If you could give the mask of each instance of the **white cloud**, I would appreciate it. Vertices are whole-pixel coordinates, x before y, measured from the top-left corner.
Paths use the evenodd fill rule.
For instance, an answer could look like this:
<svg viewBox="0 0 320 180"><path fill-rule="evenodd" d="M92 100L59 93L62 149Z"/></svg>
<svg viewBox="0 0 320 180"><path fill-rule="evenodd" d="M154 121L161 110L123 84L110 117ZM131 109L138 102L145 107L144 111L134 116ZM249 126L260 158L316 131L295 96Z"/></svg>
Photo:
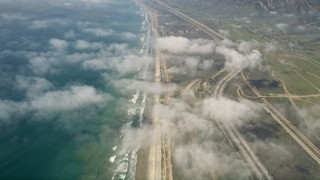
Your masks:
<svg viewBox="0 0 320 180"><path fill-rule="evenodd" d="M20 103L12 101L6 100L0 100L0 123L11 123L11 121L17 117L19 117L23 115L27 112L27 109L28 107L26 103Z"/></svg>
<svg viewBox="0 0 320 180"><path fill-rule="evenodd" d="M111 0L55 0L53 1L49 1L50 4L57 6L69 7L73 7L77 5L86 6L98 6L107 5L111 3L113 4L118 2L119 1Z"/></svg>
<svg viewBox="0 0 320 180"><path fill-rule="evenodd" d="M161 130L171 138L174 140L177 140L177 142L182 139L189 133L198 132L200 137L201 132L206 135L211 135L214 131L213 124L208 120L197 115L197 108L193 108L183 102L176 99L171 99L169 105L167 106L160 104L156 104L153 109L154 116L158 118L162 125Z"/></svg>
<svg viewBox="0 0 320 180"><path fill-rule="evenodd" d="M208 118L206 116L207 110L214 110L214 108L219 108L221 110L226 107L222 104L214 107L205 103L201 103L191 106L177 99L170 99L170 104L168 105L156 104L153 109L153 115L161 122L160 131L167 136L170 140L174 142L174 146L172 150L173 158L173 162L177 168L181 171L184 177L193 177L196 179L204 179L210 173L218 172L220 175L224 175L238 179L247 179L250 175L242 163L235 154L230 146L226 142L223 136L211 120L212 116ZM244 113L238 112L238 114L232 114L244 119L246 114ZM236 110L238 111L243 110L247 113L249 112L245 108L239 108L237 104ZM234 105L227 111L233 111ZM227 118L228 115L223 115ZM237 103L241 102L233 102Z"/></svg>
<svg viewBox="0 0 320 180"><path fill-rule="evenodd" d="M19 75L16 77L17 88L21 89L26 91L26 96L29 98L35 97L44 92L49 90L54 87L53 86L52 83L47 80L48 79L37 77L27 77Z"/></svg>
<svg viewBox="0 0 320 180"><path fill-rule="evenodd" d="M127 54L132 54L132 52L129 48L127 44L122 44L114 43L107 46L109 47L106 47L106 51L109 53L112 53L112 56L119 55L117 56Z"/></svg>
<svg viewBox="0 0 320 180"><path fill-rule="evenodd" d="M151 57L146 56L128 55L124 55L126 56L114 57L110 57L98 58L87 60L82 63L82 67L85 69L98 70L113 70L121 74L124 74L132 72L136 72L140 67L152 62L152 61Z"/></svg>
<svg viewBox="0 0 320 180"><path fill-rule="evenodd" d="M113 86L120 90L120 91L131 92L138 90L140 91L144 91L149 94L157 94L159 95L168 92L172 92L178 89L179 88L175 85L166 85L159 83L145 81L141 81L132 79L122 79L120 80L116 80L112 82Z"/></svg>
<svg viewBox="0 0 320 180"><path fill-rule="evenodd" d="M92 28L87 28L83 30L84 32L89 33L97 37L106 37L111 35L114 34L114 30L110 29L93 28Z"/></svg>
<svg viewBox="0 0 320 180"><path fill-rule="evenodd" d="M72 53L74 54L69 54L65 56L65 61L70 63L74 63L83 62L85 60L91 59L96 57L98 55L95 53Z"/></svg>
<svg viewBox="0 0 320 180"><path fill-rule="evenodd" d="M72 30L70 30L64 33L64 37L69 38L71 39L76 37L76 35L74 31Z"/></svg>
<svg viewBox="0 0 320 180"><path fill-rule="evenodd" d="M173 64L169 67L168 71L173 74L181 74L193 76L197 74L198 70L197 68L199 63L200 63L200 59L199 58L191 57L173 57L171 63Z"/></svg>
<svg viewBox="0 0 320 180"><path fill-rule="evenodd" d="M174 76L177 75L186 75L184 76L192 77L198 75L204 71L214 68L214 64L215 60L211 59L204 59L203 56L199 56L198 54L187 55L175 54L171 54L165 53L163 58L167 60L168 66L168 72Z"/></svg>
<svg viewBox="0 0 320 180"><path fill-rule="evenodd" d="M95 4L100 5L101 4L110 3L114 1L112 0L68 0L66 1L73 2L80 2L88 4Z"/></svg>
<svg viewBox="0 0 320 180"><path fill-rule="evenodd" d="M45 57L36 57L34 58L33 58L29 60L30 66L30 67L34 73L39 74L44 74L50 71L51 71L51 64L47 58Z"/></svg>
<svg viewBox="0 0 320 180"><path fill-rule="evenodd" d="M209 175L213 176L217 172L219 176L226 177L233 179L237 179L241 180L250 179L250 175L248 171L243 167L242 161L236 158L233 153L228 153L228 152L222 142L214 142L207 141L197 144L179 145L175 147L173 159L175 164L183 174L184 177L192 177L195 179L206 179Z"/></svg>
<svg viewBox="0 0 320 180"><path fill-rule="evenodd" d="M250 47L247 47L247 45L243 45L241 51L245 51L246 52L240 52L234 49L235 48L231 48L224 46L219 46L216 48L216 52L225 56L226 61L224 66L226 70L230 71L241 70L246 68L253 69L257 68L258 69L262 69L263 65L262 64L262 57L261 53L257 50L254 50L246 51L245 50Z"/></svg>
<svg viewBox="0 0 320 180"><path fill-rule="evenodd" d="M152 62L153 59L151 57L147 56L128 55L125 56L120 58L116 58L111 61L110 63L111 67L115 67L116 70L121 74L137 71L140 67Z"/></svg>
<svg viewBox="0 0 320 180"><path fill-rule="evenodd" d="M208 70L213 67L214 60L209 59L203 60L200 59L200 57L188 56L182 56L170 55L166 57L170 63L170 65L168 69L169 73L174 74L180 74L188 76L192 76L199 75L197 74L204 70Z"/></svg>
<svg viewBox="0 0 320 180"><path fill-rule="evenodd" d="M265 164L272 165L272 167L268 167L270 171L281 170L279 174L278 173L276 177L283 177L279 179L294 179L292 175L290 178L290 174L291 174L293 170L291 166L285 165L288 164L292 164L295 158L293 152L287 148L292 148L296 146L289 146L289 147L282 142L274 139L267 139L265 140L254 140L251 144L252 149L256 152L258 152L263 155L263 160Z"/></svg>
<svg viewBox="0 0 320 180"><path fill-rule="evenodd" d="M246 53L252 51L254 47L255 46L259 43L258 42L248 41L241 41L237 48L239 51L239 52Z"/></svg>
<svg viewBox="0 0 320 180"><path fill-rule="evenodd" d="M298 31L302 31L306 30L306 27L301 25L299 27L298 25L295 29Z"/></svg>
<svg viewBox="0 0 320 180"><path fill-rule="evenodd" d="M210 70L213 66L214 60L203 60L203 61L199 63L198 68L199 66L200 70Z"/></svg>
<svg viewBox="0 0 320 180"><path fill-rule="evenodd" d="M69 23L64 19L47 19L45 20L36 20L32 21L30 25L29 24L28 29L35 30L43 29L51 27L62 26L66 25Z"/></svg>
<svg viewBox="0 0 320 180"><path fill-rule="evenodd" d="M251 118L258 117L258 113L262 110L262 107L258 104L250 101L244 100L239 101L239 102L222 97L217 99L213 98L205 99L201 108L204 116L208 118L213 118L220 121L225 121L230 123L231 124L240 125L251 119Z"/></svg>
<svg viewBox="0 0 320 180"><path fill-rule="evenodd" d="M35 74L58 73L62 64L67 63L82 63L81 66L86 69L97 70L108 70L106 69L114 70L122 74L123 73L131 72L135 71L140 67L147 63L152 62L150 57L145 56L129 55L134 52L130 49L129 49L127 44L111 44L107 46L100 43L81 40L77 41L71 44L76 48L80 50L85 50L85 52L77 52L72 54L68 54L64 49L69 46L69 43L66 41L58 39L51 39L49 42L52 48L45 52L32 53L26 57L29 59L29 67ZM104 65L102 67L94 66L94 62L100 60ZM108 58L108 62L104 61Z"/></svg>
<svg viewBox="0 0 320 180"><path fill-rule="evenodd" d="M235 48L235 46L234 42L227 38L225 40L224 38L221 42L221 45L229 48Z"/></svg>
<svg viewBox="0 0 320 180"><path fill-rule="evenodd" d="M285 32L289 26L288 24L283 23L282 23L275 24L276 27L282 31Z"/></svg>
<svg viewBox="0 0 320 180"><path fill-rule="evenodd" d="M90 42L83 40L77 40L75 43L74 47L77 49L81 50L92 49L99 49L103 48L103 44L96 42Z"/></svg>
<svg viewBox="0 0 320 180"><path fill-rule="evenodd" d="M272 15L276 15L279 14L275 11L270 11L270 14Z"/></svg>
<svg viewBox="0 0 320 180"><path fill-rule="evenodd" d="M137 35L133 33L129 32L125 32L121 34L123 35L122 36L127 39L133 39L137 37Z"/></svg>
<svg viewBox="0 0 320 180"><path fill-rule="evenodd" d="M63 50L67 48L69 44L67 41L60 39L53 38L49 40L49 43L54 49L59 50Z"/></svg>
<svg viewBox="0 0 320 180"><path fill-rule="evenodd" d="M315 138L315 139L320 136L320 113L319 111L320 105L313 105L307 108L302 108L302 109L298 111L298 117L302 119L302 120L298 121L300 122L299 127L301 129L310 137Z"/></svg>
<svg viewBox="0 0 320 180"><path fill-rule="evenodd" d="M31 96L25 101L16 102L12 101L6 101L0 100L0 117L1 121L9 123L19 118L24 116L28 113L32 113L36 116L42 118L47 118L49 113L55 113L58 115L65 112L70 111L84 107L87 107L91 105L98 105L103 104L112 98L110 95L97 91L96 89L90 86L84 86L76 85L64 90L48 91L44 93L38 93L37 95ZM46 89L43 85L43 78L41 83L38 82L39 89L35 90L39 92ZM32 91L32 87L25 87ZM22 81L21 85L24 86Z"/></svg>
<svg viewBox="0 0 320 180"><path fill-rule="evenodd" d="M180 37L171 36L169 37L161 37L156 40L155 47L159 48L160 49L165 50L171 53L179 54L183 53L190 54L209 54L213 52L214 52L215 44L213 41L204 39L192 39L190 40L184 37L178 36Z"/></svg>
<svg viewBox="0 0 320 180"><path fill-rule="evenodd" d="M79 0L80 2L91 3L101 4L102 3L109 2L105 0Z"/></svg>
<svg viewBox="0 0 320 180"><path fill-rule="evenodd" d="M57 91L51 91L44 94L38 97L37 97L30 102L31 107L36 110L43 111L65 111L72 110L85 106L92 104L96 104L101 103L110 97L103 94L99 92L94 88L89 86L71 86L70 89Z"/></svg>
<svg viewBox="0 0 320 180"><path fill-rule="evenodd" d="M104 70L108 69L107 60L102 58L96 58L98 59L93 59L87 60L82 63L82 67L85 69L96 70Z"/></svg>

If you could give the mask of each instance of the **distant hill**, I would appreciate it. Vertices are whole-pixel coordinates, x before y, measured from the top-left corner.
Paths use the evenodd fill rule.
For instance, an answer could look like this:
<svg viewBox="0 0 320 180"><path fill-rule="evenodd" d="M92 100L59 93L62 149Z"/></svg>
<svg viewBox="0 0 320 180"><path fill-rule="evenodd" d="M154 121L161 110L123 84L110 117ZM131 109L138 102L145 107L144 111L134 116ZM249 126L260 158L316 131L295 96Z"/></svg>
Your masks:
<svg viewBox="0 0 320 180"><path fill-rule="evenodd" d="M316 13L320 11L320 0L239 0L239 2L233 2L235 3L239 3L246 4L244 3L254 4L256 8L256 10L260 12L260 13L273 11L277 11L289 13L293 13L298 15L312 13Z"/></svg>
<svg viewBox="0 0 320 180"><path fill-rule="evenodd" d="M237 13L243 14L247 13L251 14L252 13L258 13L262 15L272 12L285 13L289 13L298 15L317 14L320 12L320 0L223 0L200 0L196 1L192 0L173 0L174 1L178 1L182 4L193 5L192 7L196 7L200 9L206 9L211 8L219 12ZM227 7L228 11L225 11ZM217 13L220 14L222 13Z"/></svg>

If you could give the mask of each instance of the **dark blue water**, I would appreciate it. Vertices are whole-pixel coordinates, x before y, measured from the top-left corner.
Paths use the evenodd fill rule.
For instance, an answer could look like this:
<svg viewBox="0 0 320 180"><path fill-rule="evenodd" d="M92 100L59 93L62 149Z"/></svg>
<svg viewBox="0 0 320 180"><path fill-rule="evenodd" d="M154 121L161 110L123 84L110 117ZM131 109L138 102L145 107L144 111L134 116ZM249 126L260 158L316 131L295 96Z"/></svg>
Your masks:
<svg viewBox="0 0 320 180"><path fill-rule="evenodd" d="M141 31L141 24L144 19L139 8L133 0L113 1L78 1L74 0L60 1L39 0L19 1L4 0L0 2L0 146L0 179L13 179L17 178L28 179L78 179L82 178L103 179L110 179L114 173L109 158L114 153L112 149L119 141L122 126L132 120L127 115L128 104L131 94L124 93L113 87L111 82L121 78L134 76L135 72L127 74L120 74L111 68L97 70L84 68L83 62L89 59L102 59L107 62L110 57L123 56L121 49L105 50L113 44L125 44L125 52L138 52L141 47L141 36L145 33ZM94 43L84 48L75 48L78 40ZM55 45L49 41L53 39L58 39ZM93 48L98 43L99 48Z"/></svg>

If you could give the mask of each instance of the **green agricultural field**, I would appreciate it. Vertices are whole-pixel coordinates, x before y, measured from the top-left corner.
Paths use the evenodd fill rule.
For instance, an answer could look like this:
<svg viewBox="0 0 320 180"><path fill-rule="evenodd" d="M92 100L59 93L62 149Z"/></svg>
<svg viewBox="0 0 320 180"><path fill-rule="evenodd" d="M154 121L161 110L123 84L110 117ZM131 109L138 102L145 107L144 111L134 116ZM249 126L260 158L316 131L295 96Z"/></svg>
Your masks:
<svg viewBox="0 0 320 180"><path fill-rule="evenodd" d="M320 103L320 98L318 97L305 97L301 98L298 98L294 100L295 104L299 107L304 108L315 105Z"/></svg>
<svg viewBox="0 0 320 180"><path fill-rule="evenodd" d="M287 105L291 105L291 103L288 98L284 98L283 96L283 98L279 97L280 98L266 98L266 100L272 104L280 104Z"/></svg>
<svg viewBox="0 0 320 180"><path fill-rule="evenodd" d="M317 77L320 78L320 64L319 66L314 64L311 64L311 63L301 59L295 58L293 58L292 57L291 62L293 62L296 68L296 69L300 69L301 70L312 74ZM319 80L320 80L320 79L317 79Z"/></svg>
<svg viewBox="0 0 320 180"><path fill-rule="evenodd" d="M313 75L311 75L307 72L303 71L302 72L298 72L306 78L314 84L312 85L315 85L319 90L320 88L320 79L319 79Z"/></svg>
<svg viewBox="0 0 320 180"><path fill-rule="evenodd" d="M304 70L303 73L304 75L306 72L312 72L316 73L316 71L317 67L313 66L309 63L304 62L303 64L300 60L294 59L293 60L291 55L287 56L288 55L275 54L271 55L267 55L265 58L266 62L275 70L277 76L279 76L285 83L290 93L302 95L319 93L318 91L312 84L305 79L295 72L300 68Z"/></svg>
<svg viewBox="0 0 320 180"><path fill-rule="evenodd" d="M289 92L293 94L302 95L313 94L317 93L317 89L316 89L308 82L296 73L292 71L284 71L279 73L280 78L282 78L285 83L287 87Z"/></svg>

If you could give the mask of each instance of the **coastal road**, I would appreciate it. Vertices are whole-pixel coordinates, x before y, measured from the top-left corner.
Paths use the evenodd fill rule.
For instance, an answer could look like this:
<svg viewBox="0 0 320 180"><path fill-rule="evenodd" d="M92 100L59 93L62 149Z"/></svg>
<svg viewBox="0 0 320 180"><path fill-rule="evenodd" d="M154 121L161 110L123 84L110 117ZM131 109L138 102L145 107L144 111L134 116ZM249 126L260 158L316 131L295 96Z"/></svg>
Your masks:
<svg viewBox="0 0 320 180"><path fill-rule="evenodd" d="M153 129L152 134L150 137L152 139L151 144L149 150L147 170L147 180L160 180L162 179L171 180L173 179L172 175L171 150L171 143L170 139L166 135L162 133L161 128L161 123L159 118L155 115L153 115L152 120ZM168 72L166 63L161 56L162 52L158 49L154 48L155 67L154 78L155 83L170 83L170 77ZM144 6L148 13L152 23L152 29L153 35L155 39L159 36L157 31L158 25L157 13L152 10L146 6L141 2ZM154 99L154 103L162 103L163 100L165 103L169 103L169 98L170 94L167 94L163 99L159 95L155 95Z"/></svg>
<svg viewBox="0 0 320 180"><path fill-rule="evenodd" d="M162 144L161 139L161 132L159 119L156 115L152 115L152 123L154 130L151 132L153 132L150 137L152 139L151 142L149 150L148 158L147 173L147 179L150 180L160 180L162 176L161 170L161 162L162 158L161 153ZM160 52L158 49L154 49L155 67L154 78L154 82L157 83L161 83L160 56ZM153 12L146 6L141 2L141 3L147 11L152 23L152 32L154 37L157 38L158 36L157 28L158 24L156 14ZM154 103L159 103L160 99L159 95L155 95L154 98Z"/></svg>

